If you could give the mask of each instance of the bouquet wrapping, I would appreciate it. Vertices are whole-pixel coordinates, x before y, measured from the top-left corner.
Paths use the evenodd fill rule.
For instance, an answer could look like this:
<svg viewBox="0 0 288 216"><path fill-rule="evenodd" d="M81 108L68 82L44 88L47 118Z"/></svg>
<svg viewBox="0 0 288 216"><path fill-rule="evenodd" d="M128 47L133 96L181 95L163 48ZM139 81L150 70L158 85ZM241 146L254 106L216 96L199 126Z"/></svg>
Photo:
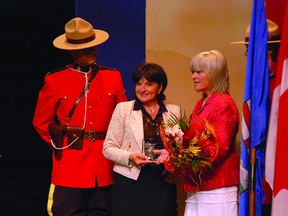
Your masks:
<svg viewBox="0 0 288 216"><path fill-rule="evenodd" d="M160 129L160 134L164 147L169 153L169 159L165 163L165 168L169 173L168 180L173 182L185 179L192 181L196 185L200 187L202 176L206 169L212 169L212 163L217 156L218 150L215 133L213 128L205 118L196 125L193 123L193 127L189 127L190 123L190 117L185 116L178 118L175 115L171 114L171 118L169 119L168 123L163 125Z"/></svg>

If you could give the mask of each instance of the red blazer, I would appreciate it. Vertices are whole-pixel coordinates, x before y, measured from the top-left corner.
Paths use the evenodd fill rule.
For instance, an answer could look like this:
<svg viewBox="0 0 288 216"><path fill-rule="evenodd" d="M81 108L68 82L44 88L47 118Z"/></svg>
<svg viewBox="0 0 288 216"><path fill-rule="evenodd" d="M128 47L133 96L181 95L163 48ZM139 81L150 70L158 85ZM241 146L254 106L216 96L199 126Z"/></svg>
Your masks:
<svg viewBox="0 0 288 216"><path fill-rule="evenodd" d="M203 107L203 98L197 102L193 111L190 127L192 127L204 118L211 124L215 131L218 147L218 152L212 163L212 169L206 169L206 172L202 174L201 180L202 182L199 188L200 191L232 186L238 186L239 182L239 162L237 154L236 155L235 141L239 126L239 115L237 107L232 98L227 94L213 94L205 103ZM184 190L191 192L197 191L197 185L190 180L186 178L184 184Z"/></svg>
<svg viewBox="0 0 288 216"><path fill-rule="evenodd" d="M105 186L113 183L112 172L113 163L105 158L102 154L103 140L98 140L91 142L85 139L83 145L83 149L79 150L67 148L62 150L62 159L57 162L53 153L52 183L56 185L81 188L90 188L95 187L96 181L99 186ZM119 71L99 66L100 68L98 73L90 85L87 95L83 96L74 113L68 125L84 127L85 131L93 130L100 131L106 131L116 104L123 101L127 101L125 92ZM44 85L39 94L33 120L33 126L46 143L53 149L48 131L48 124L54 120L54 107L58 100L61 99L57 110L58 118L64 123L69 112L90 76L92 72L86 73L80 72L68 67L64 69L45 76ZM68 144L65 137L64 146Z"/></svg>

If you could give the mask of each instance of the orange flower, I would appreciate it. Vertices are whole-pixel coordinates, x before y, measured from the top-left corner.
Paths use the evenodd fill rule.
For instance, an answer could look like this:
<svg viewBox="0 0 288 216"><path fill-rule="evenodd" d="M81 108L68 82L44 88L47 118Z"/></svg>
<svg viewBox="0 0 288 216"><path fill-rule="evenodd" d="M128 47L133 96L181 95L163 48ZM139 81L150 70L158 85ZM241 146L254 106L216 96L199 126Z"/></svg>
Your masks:
<svg viewBox="0 0 288 216"><path fill-rule="evenodd" d="M169 152L170 156L170 160L165 162L165 168L170 167L167 171L173 174L169 176L176 180L178 174L178 179L183 177L190 178L194 182L201 185L201 176L204 171L208 168L212 168L212 164L213 158L217 153L218 147L214 130L207 120L203 119L203 120L197 127L193 127L188 128L187 117L179 119L173 115L173 121L168 122L168 124L163 126L162 130L160 127L160 135L164 145L164 148ZM184 132L182 128L186 128ZM193 178L197 175L197 179ZM180 124L181 121L182 127Z"/></svg>

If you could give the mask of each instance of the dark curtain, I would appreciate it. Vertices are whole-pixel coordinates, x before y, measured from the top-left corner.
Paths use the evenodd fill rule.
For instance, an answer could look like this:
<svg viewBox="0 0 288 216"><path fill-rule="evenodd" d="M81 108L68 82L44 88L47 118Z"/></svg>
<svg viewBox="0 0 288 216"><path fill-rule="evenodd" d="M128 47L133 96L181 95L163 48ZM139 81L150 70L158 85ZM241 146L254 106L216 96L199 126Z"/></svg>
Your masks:
<svg viewBox="0 0 288 216"><path fill-rule="evenodd" d="M50 151L37 134L32 126L32 120L38 94L43 84L43 80L46 73L57 68L65 65L71 59L67 53L60 51L53 47L52 43L53 39L59 35L64 33L64 26L67 21L74 17L75 9L74 1L68 0L55 1L57 0L45 1L31 0L27 1L15 0L2 0L0 9L1 25L0 41L1 41L0 55L1 91L1 102L0 151L0 185L1 189L0 198L0 215L11 216L21 215L38 216L42 216L47 215L46 210L46 205L50 181L51 166Z"/></svg>

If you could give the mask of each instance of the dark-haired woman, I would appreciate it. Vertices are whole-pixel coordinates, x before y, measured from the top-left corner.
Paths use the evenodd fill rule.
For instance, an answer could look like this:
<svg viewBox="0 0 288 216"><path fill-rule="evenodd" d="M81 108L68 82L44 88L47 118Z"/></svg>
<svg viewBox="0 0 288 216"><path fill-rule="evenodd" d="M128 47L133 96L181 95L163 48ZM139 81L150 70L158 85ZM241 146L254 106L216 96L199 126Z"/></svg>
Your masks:
<svg viewBox="0 0 288 216"><path fill-rule="evenodd" d="M159 134L159 127L166 122L172 113L179 117L180 113L180 106L164 103L165 97L164 92L167 86L167 77L165 72L161 66L153 63L143 63L136 68L132 75L135 89L135 100L130 101L118 104L113 114L104 143L103 152L105 157L115 162L114 169L113 204L113 216L148 216L177 216L177 200L176 185L168 183L165 179L165 171L163 163L166 156ZM163 152L158 157L151 160L144 153L145 143L153 143L156 149L163 149L157 152Z"/></svg>

